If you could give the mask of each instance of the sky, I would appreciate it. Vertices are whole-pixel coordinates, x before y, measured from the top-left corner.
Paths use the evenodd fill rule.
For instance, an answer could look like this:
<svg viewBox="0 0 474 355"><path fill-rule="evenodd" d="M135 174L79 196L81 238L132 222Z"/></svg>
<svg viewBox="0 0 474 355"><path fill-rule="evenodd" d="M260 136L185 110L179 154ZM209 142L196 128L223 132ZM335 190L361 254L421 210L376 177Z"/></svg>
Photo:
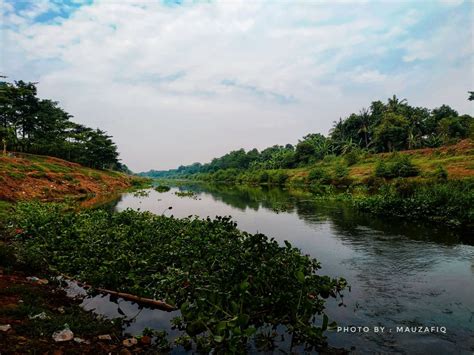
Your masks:
<svg viewBox="0 0 474 355"><path fill-rule="evenodd" d="M236 149L264 148L276 144L295 143L307 133L328 133L334 121L370 105L373 100L385 100L395 94L413 105L434 108L446 103L462 113L474 114L472 102L467 102L467 91L474 89L473 56L474 1L262 1L162 1L0 0L0 73L8 76L8 80L38 81L39 97L54 99L80 123L106 130L116 140L122 161L134 171L175 168L179 165L207 161Z"/></svg>

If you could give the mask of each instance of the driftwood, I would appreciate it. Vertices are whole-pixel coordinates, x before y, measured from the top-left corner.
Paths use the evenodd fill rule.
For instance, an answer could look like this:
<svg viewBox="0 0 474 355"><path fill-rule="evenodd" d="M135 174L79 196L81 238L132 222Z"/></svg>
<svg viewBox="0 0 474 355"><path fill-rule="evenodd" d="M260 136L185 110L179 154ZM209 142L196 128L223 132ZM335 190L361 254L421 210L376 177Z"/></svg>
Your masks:
<svg viewBox="0 0 474 355"><path fill-rule="evenodd" d="M151 306L162 310L170 312L176 310L177 308L161 300L157 300L149 298L140 297L135 295L130 294L101 288L94 287L85 283L78 281L74 280L66 275L60 275L64 278L70 281L75 283L83 288L92 288L100 293L104 293L108 294L125 299L126 300L135 302L139 304Z"/></svg>

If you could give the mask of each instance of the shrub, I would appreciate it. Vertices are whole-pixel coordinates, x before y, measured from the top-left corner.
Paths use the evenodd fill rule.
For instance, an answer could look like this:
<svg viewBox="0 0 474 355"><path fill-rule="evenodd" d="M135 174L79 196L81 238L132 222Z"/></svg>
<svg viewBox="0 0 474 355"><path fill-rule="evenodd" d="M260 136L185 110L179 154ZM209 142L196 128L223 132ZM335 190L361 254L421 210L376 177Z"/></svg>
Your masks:
<svg viewBox="0 0 474 355"><path fill-rule="evenodd" d="M348 167L346 165L342 164L336 164L336 165L334 168L334 176L339 179L347 177L349 173Z"/></svg>
<svg viewBox="0 0 474 355"><path fill-rule="evenodd" d="M440 180L444 181L448 179L448 173L446 169L441 165L438 165L433 173L433 177L439 180Z"/></svg>
<svg viewBox="0 0 474 355"><path fill-rule="evenodd" d="M259 173L258 178L258 182L261 183L268 183L270 177L267 171L263 171Z"/></svg>
<svg viewBox="0 0 474 355"><path fill-rule="evenodd" d="M344 159L348 166L354 165L355 164L359 161L360 157L358 152L355 150L351 150L351 151L344 155Z"/></svg>
<svg viewBox="0 0 474 355"><path fill-rule="evenodd" d="M410 177L419 175L419 169L411 162L410 158L406 155L402 155L396 154L386 161L380 160L377 164L375 168L375 174L377 177L381 177L390 179L400 177Z"/></svg>
<svg viewBox="0 0 474 355"><path fill-rule="evenodd" d="M309 183L313 183L317 182L323 184L327 184L330 180L330 176L326 170L324 168L320 167L316 167L311 170L310 171L308 175L308 181Z"/></svg>
<svg viewBox="0 0 474 355"><path fill-rule="evenodd" d="M393 185L387 183L381 187L378 194L371 196L367 196L357 200L355 203L361 210L383 215L404 217L410 219L420 219L431 220L453 226L473 227L474 223L474 179L456 181L420 183L412 181L400 181Z"/></svg>
<svg viewBox="0 0 474 355"><path fill-rule="evenodd" d="M165 185L159 185L155 187L154 186L154 190L160 193L162 193L170 191L170 187Z"/></svg>
<svg viewBox="0 0 474 355"><path fill-rule="evenodd" d="M343 187L343 186L347 187L351 185L353 181L352 180L349 176L349 171L348 167L344 164L339 163L334 167L333 172L331 183L336 186Z"/></svg>
<svg viewBox="0 0 474 355"><path fill-rule="evenodd" d="M375 176L372 175L367 177L362 180L362 184L368 187L368 191L372 193L378 191L380 187L384 184L384 182L383 178L382 178Z"/></svg>
<svg viewBox="0 0 474 355"><path fill-rule="evenodd" d="M276 171L270 176L270 180L272 184L280 185L284 185L288 179L289 177L287 173L283 171Z"/></svg>

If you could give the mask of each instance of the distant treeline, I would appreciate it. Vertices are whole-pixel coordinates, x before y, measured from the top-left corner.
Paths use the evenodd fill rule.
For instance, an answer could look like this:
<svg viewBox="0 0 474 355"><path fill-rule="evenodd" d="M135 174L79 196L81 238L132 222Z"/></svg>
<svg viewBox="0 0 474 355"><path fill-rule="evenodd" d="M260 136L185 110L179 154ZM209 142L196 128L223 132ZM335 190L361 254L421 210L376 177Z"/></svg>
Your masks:
<svg viewBox="0 0 474 355"><path fill-rule="evenodd" d="M93 129L71 121L72 116L66 112L54 101L47 99L41 99L37 97L37 89L35 83L20 81L11 82L0 81L0 140L1 148L5 150L27 153L48 155L79 163L92 168L126 170L125 166L119 162L117 148L111 137L99 129Z"/></svg>
<svg viewBox="0 0 474 355"><path fill-rule="evenodd" d="M305 135L295 146L290 144L268 147L260 152L256 149L246 151L242 149L233 151L206 164L196 163L170 170L162 171L153 170L141 174L152 177L177 177L201 173L211 173L225 169L278 169L302 167L316 162L329 155L344 155L356 151L366 151L375 153L432 147L453 143L461 139L474 136L474 118L469 115L461 115L447 104L431 110L426 108L410 106L406 100L400 100L395 95L386 102L376 101L372 102L369 108L363 109L358 113L353 113L348 117L335 122L328 137L318 133ZM469 100L473 99L472 92Z"/></svg>

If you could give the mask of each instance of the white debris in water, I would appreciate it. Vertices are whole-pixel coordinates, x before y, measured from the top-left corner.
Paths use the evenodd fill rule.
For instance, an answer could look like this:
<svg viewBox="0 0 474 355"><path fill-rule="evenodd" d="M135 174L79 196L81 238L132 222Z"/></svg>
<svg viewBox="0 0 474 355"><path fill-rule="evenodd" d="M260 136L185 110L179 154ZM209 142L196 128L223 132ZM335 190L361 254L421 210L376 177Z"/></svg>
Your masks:
<svg viewBox="0 0 474 355"><path fill-rule="evenodd" d="M45 320L51 318L44 312L42 312L38 314L33 316L29 316L29 319L32 320L36 319Z"/></svg>

